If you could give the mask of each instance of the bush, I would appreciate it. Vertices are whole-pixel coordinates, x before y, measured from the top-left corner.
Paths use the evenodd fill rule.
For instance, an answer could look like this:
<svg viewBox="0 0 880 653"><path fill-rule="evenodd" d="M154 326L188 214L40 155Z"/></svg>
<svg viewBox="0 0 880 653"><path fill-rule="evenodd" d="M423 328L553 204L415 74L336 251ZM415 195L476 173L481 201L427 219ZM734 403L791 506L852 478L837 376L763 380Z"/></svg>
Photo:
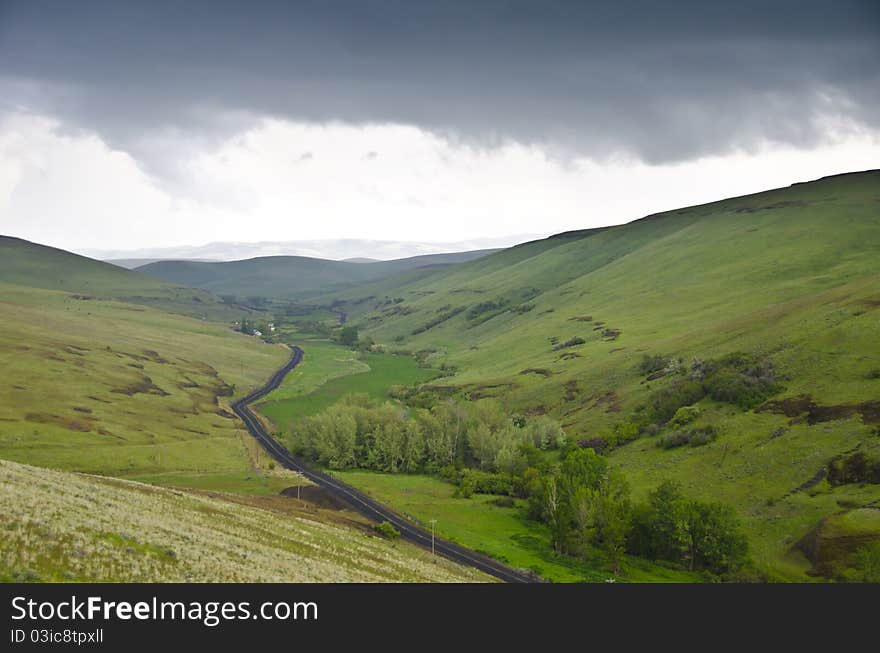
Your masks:
<svg viewBox="0 0 880 653"><path fill-rule="evenodd" d="M390 540L394 540L400 536L400 533L390 522L384 521L373 527L375 532L382 537Z"/></svg>
<svg viewBox="0 0 880 653"><path fill-rule="evenodd" d="M463 492L467 490L467 497L474 493L481 494L514 495L514 479L512 475L499 473L493 473L467 468L457 471L455 482Z"/></svg>
<svg viewBox="0 0 880 653"><path fill-rule="evenodd" d="M649 400L649 413L652 421L664 424L672 418L680 408L694 404L701 400L705 395L705 391L702 385L698 382L679 377L675 379L665 387L653 393Z"/></svg>
<svg viewBox="0 0 880 653"><path fill-rule="evenodd" d="M637 367L640 374L647 375L663 370L668 364L669 360L666 356L660 355L652 355L644 354Z"/></svg>
<svg viewBox="0 0 880 653"><path fill-rule="evenodd" d="M759 359L753 355L741 353L733 353L722 357L719 361L706 363L704 384L707 394L715 400L734 404L746 409L751 408L761 403L779 390L771 362L767 359Z"/></svg>
<svg viewBox="0 0 880 653"><path fill-rule="evenodd" d="M669 449L687 445L690 446L701 446L709 443L717 438L717 434L716 429L710 425L688 431L677 431L661 436L658 442L658 446L665 449Z"/></svg>
<svg viewBox="0 0 880 653"><path fill-rule="evenodd" d="M346 326L341 329L338 338L339 343L346 346L354 346L358 344L359 337L357 328L353 326Z"/></svg>
<svg viewBox="0 0 880 653"><path fill-rule="evenodd" d="M677 410L669 422L669 425L674 427L683 426L697 419L702 414L700 408L696 406L683 406Z"/></svg>

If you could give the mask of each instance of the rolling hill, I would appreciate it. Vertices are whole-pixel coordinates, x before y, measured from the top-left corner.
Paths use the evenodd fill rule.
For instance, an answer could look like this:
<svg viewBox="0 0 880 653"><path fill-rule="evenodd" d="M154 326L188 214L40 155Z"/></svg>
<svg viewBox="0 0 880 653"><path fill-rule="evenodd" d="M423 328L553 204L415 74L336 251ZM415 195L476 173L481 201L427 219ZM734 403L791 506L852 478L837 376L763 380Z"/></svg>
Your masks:
<svg viewBox="0 0 880 653"><path fill-rule="evenodd" d="M7 236L0 236L0 282L20 286L62 291L87 297L111 298L130 303L152 306L166 311L210 319L232 319L246 310L240 307L232 309L208 293L157 279L110 264L62 250Z"/></svg>
<svg viewBox="0 0 880 653"><path fill-rule="evenodd" d="M223 296L231 295L242 299L252 296L275 298L303 297L320 292L325 292L413 270L430 268L436 266L449 266L477 259L492 253L497 250L478 250L467 252L427 255L389 261L337 261L297 256L273 256L226 262L162 261L138 267L138 271L164 281L210 291Z"/></svg>
<svg viewBox="0 0 880 653"><path fill-rule="evenodd" d="M880 170L834 176L785 188L654 215L620 226L565 234L525 244L462 265L417 277L394 277L327 296L324 301L341 302L361 332L390 347L422 352L434 366L444 365L456 373L433 383L472 398L495 397L512 411L556 416L572 437L602 449L629 480L638 498L666 478L678 480L694 496L733 504L746 524L756 564L772 578L804 579L806 573L822 573L820 549L844 551L854 543L880 537L877 521L868 518L880 505L880 484L830 481L829 469L856 454L877 458L880 451ZM745 408L714 389L679 402L697 408L690 430L711 426L717 437L703 446L668 446L676 430L660 410L675 405L680 384L734 354L772 371L773 392ZM734 382L752 383L747 373L731 371Z"/></svg>

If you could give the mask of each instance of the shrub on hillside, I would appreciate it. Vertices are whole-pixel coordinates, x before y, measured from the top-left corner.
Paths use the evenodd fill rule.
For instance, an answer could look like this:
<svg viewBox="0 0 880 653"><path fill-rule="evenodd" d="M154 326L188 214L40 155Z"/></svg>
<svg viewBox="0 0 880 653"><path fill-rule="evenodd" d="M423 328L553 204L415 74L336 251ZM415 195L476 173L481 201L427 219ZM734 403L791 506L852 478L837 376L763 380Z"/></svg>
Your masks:
<svg viewBox="0 0 880 653"><path fill-rule="evenodd" d="M380 536L390 540L394 540L400 536L400 533L390 522L384 521L374 526L374 531Z"/></svg>
<svg viewBox="0 0 880 653"><path fill-rule="evenodd" d="M670 420L668 425L675 427L679 427L688 424L698 418L702 412L698 406L683 406L678 409Z"/></svg>
<svg viewBox="0 0 880 653"><path fill-rule="evenodd" d="M677 377L664 387L654 392L649 399L649 412L651 420L664 424L672 418L681 407L695 404L705 396L705 391L701 383L681 377Z"/></svg>
<svg viewBox="0 0 880 653"><path fill-rule="evenodd" d="M717 432L714 426L710 425L686 431L677 431L661 436L658 442L658 446L665 449L669 449L684 446L701 446L709 443L717 438Z"/></svg>
<svg viewBox="0 0 880 653"><path fill-rule="evenodd" d="M704 383L707 394L717 401L735 404L743 408L751 408L761 403L778 391L774 369L769 359L760 359L753 355L741 353L733 353L725 356L716 362L710 362L706 368Z"/></svg>

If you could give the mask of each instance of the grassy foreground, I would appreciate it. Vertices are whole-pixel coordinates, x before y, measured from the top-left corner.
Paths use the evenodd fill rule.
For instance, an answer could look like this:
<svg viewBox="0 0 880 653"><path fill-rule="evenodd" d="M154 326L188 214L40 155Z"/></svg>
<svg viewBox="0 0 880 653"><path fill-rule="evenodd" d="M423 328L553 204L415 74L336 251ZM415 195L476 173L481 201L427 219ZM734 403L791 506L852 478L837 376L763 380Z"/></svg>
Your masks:
<svg viewBox="0 0 880 653"><path fill-rule="evenodd" d="M369 534L369 530L326 523L278 509L269 510L229 501L217 496L203 496L126 481L43 469L0 460L0 581L161 582L462 582L487 580L485 576L441 559L432 560L429 553L402 542L392 543Z"/></svg>

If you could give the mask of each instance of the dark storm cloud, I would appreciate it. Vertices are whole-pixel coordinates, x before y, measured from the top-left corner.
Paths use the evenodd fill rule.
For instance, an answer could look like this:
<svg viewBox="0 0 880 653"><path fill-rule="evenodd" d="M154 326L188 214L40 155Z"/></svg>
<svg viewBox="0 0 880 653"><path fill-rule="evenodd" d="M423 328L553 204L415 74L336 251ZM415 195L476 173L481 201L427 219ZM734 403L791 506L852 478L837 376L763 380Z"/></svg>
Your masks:
<svg viewBox="0 0 880 653"><path fill-rule="evenodd" d="M606 2L502 1L256 2L54 2L0 0L0 69L6 106L23 105L60 115L71 124L97 130L111 142L157 160L167 148L151 136L209 138L229 132L252 117L267 115L312 121L403 122L486 144L510 138L597 157L620 150L657 163L752 146L764 139L809 146L824 135L821 119L833 114L874 127L880 125L880 8L878 0L692 2L626 1Z"/></svg>

